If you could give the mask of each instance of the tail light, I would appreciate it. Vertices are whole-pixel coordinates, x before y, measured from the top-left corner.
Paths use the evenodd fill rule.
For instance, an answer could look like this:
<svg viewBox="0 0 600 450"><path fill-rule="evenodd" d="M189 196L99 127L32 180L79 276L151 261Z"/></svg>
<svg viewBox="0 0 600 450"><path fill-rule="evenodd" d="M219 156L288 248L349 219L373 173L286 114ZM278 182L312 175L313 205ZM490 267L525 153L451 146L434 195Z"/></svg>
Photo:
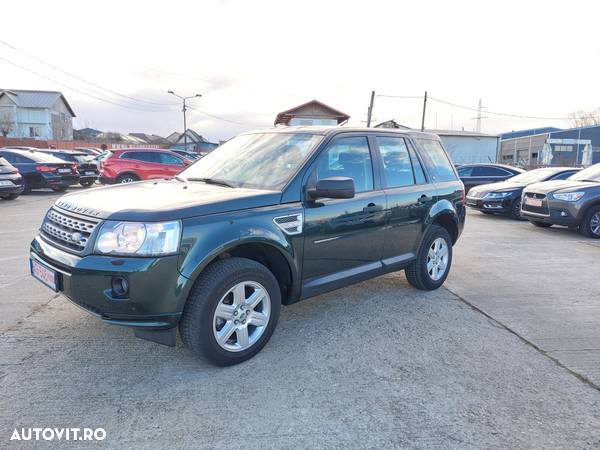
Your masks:
<svg viewBox="0 0 600 450"><path fill-rule="evenodd" d="M54 167L39 165L40 166L36 166L36 171L41 172L55 172L56 170L56 168Z"/></svg>

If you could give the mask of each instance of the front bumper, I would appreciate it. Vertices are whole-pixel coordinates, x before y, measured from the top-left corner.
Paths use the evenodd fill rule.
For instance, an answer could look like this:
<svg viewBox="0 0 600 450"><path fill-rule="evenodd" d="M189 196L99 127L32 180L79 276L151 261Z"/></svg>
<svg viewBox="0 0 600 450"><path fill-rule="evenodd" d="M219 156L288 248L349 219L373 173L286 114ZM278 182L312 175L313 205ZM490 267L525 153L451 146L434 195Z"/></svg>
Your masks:
<svg viewBox="0 0 600 450"><path fill-rule="evenodd" d="M173 328L178 324L191 284L189 280L178 272L178 255L155 258L129 257L117 257L96 255L78 256L63 251L49 244L42 237L38 236L31 243L30 252L32 258L59 273L59 291L77 305L108 323L140 329L156 330ZM130 289L126 297L114 296L111 285L113 277L123 277L128 280Z"/></svg>
<svg viewBox="0 0 600 450"><path fill-rule="evenodd" d="M575 202L568 202L551 198L545 198L543 204L546 212L536 212L527 210L527 207L521 209L521 215L528 220L570 227L578 227L583 219L581 212L584 210L583 205L583 201Z"/></svg>
<svg viewBox="0 0 600 450"><path fill-rule="evenodd" d="M514 198L510 197L499 199L473 198L467 196L466 203L468 207L482 211L488 212L501 213L507 213L511 212L512 204Z"/></svg>

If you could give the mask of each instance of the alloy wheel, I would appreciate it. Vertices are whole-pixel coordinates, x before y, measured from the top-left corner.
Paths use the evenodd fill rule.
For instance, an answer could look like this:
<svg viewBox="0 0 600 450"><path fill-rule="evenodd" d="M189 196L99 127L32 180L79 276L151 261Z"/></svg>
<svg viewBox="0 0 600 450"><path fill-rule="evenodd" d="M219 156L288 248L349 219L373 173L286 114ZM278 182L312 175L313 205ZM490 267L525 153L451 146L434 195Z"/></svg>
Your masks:
<svg viewBox="0 0 600 450"><path fill-rule="evenodd" d="M446 240L441 237L437 237L432 243L427 254L427 272L432 280L437 281L441 279L446 272L448 265L448 246Z"/></svg>
<svg viewBox="0 0 600 450"><path fill-rule="evenodd" d="M259 283L252 281L244 281L236 284L222 297L216 308L213 319L213 330L214 336L219 346L228 351L235 352L243 351L253 346L264 333L269 322L271 310L271 301L267 290Z"/></svg>
<svg viewBox="0 0 600 450"><path fill-rule="evenodd" d="M593 234L597 236L600 236L600 211L598 211L591 217L590 222L590 229Z"/></svg>

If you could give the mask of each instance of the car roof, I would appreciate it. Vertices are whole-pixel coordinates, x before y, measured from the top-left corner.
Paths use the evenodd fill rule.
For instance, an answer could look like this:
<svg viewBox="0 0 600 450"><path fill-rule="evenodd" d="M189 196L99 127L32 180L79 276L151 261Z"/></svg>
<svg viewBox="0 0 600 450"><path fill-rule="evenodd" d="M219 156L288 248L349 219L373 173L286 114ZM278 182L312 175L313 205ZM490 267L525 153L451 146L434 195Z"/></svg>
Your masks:
<svg viewBox="0 0 600 450"><path fill-rule="evenodd" d="M463 164L459 167L461 168L472 167L496 167L519 172L525 172L525 170L517 167L504 164L494 163L472 163L470 164Z"/></svg>
<svg viewBox="0 0 600 450"><path fill-rule="evenodd" d="M170 152L170 150L168 149L145 148L144 148L122 148L118 149L113 149L112 152L117 153L121 153L127 151L146 151L155 152L153 151L160 152Z"/></svg>
<svg viewBox="0 0 600 450"><path fill-rule="evenodd" d="M41 149L32 150L28 150L12 149L2 148L1 151L9 152L31 158L37 162L60 163L65 163L65 161L52 155L42 151L38 151Z"/></svg>
<svg viewBox="0 0 600 450"><path fill-rule="evenodd" d="M407 129L379 128L367 127L329 126L281 126L249 131L241 134L270 133L284 133L282 134L297 133L314 134L328 136L342 133L357 132L363 132L387 134L409 135L418 138L423 138L435 140L441 140L437 134Z"/></svg>
<svg viewBox="0 0 600 450"><path fill-rule="evenodd" d="M39 149L35 151L38 151L46 153L61 153L74 155L91 156L79 150L67 149Z"/></svg>

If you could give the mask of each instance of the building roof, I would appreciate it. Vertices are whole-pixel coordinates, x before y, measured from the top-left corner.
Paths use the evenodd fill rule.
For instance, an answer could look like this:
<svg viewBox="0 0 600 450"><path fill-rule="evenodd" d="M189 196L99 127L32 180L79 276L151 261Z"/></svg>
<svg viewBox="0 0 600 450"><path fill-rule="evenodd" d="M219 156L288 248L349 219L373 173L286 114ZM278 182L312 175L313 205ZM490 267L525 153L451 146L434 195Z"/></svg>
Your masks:
<svg viewBox="0 0 600 450"><path fill-rule="evenodd" d="M274 124L287 124L291 119L294 116L301 110L311 106L315 106L319 107L328 111L328 114L323 117L333 118L337 119L338 123L340 123L350 118L350 116L315 99L305 103L282 112L278 113L275 119Z"/></svg>
<svg viewBox="0 0 600 450"><path fill-rule="evenodd" d="M55 91L18 90L12 89L0 89L0 98L4 95L8 96L18 107L29 108L52 108L56 103L58 99L62 100L72 116L72 118L76 116L66 99L61 92Z"/></svg>
<svg viewBox="0 0 600 450"><path fill-rule="evenodd" d="M189 129L187 129L185 133L187 137L188 143L196 144L199 143L212 143L204 138L204 137L197 133L193 130ZM175 143L183 143L184 141L184 134L181 134Z"/></svg>
<svg viewBox="0 0 600 450"><path fill-rule="evenodd" d="M559 128L553 127L542 127L540 128L536 128L523 130L513 131L505 133L500 134L500 137L502 140L528 136L548 133L558 131L562 131L564 130Z"/></svg>
<svg viewBox="0 0 600 450"><path fill-rule="evenodd" d="M168 140L158 135L142 133L129 133L129 135L134 137L140 139L149 144L164 145L169 145L172 143Z"/></svg>
<svg viewBox="0 0 600 450"><path fill-rule="evenodd" d="M391 128L404 129L408 130L412 128L409 127L401 124L395 121L395 119L392 119L381 122L374 126L376 128Z"/></svg>
<svg viewBox="0 0 600 450"><path fill-rule="evenodd" d="M177 142L177 141L181 135L182 134L178 132L174 132L172 133L165 138L170 142L173 143Z"/></svg>
<svg viewBox="0 0 600 450"><path fill-rule="evenodd" d="M474 132L462 130L440 130L426 129L427 132L436 134L440 136L447 136L470 137L478 137L496 138L500 137L497 135L481 133L482 132Z"/></svg>

